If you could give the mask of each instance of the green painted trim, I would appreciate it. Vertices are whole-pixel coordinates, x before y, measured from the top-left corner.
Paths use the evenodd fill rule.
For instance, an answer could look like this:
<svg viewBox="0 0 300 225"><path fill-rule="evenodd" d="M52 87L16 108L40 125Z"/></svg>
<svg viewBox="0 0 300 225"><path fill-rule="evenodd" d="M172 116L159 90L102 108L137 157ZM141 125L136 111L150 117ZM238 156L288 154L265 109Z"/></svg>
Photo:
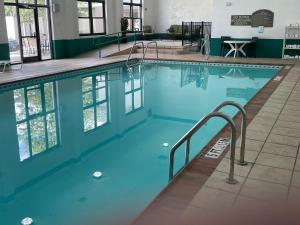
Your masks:
<svg viewBox="0 0 300 225"><path fill-rule="evenodd" d="M60 59L73 57L80 54L99 48L100 47L94 46L93 38L80 38L82 39L66 40L53 40L53 55L54 59ZM256 56L259 58L281 58L282 56L283 39L259 39L257 43L257 47ZM155 34L138 35L136 40L144 40L167 39L173 39L173 35L166 33L153 33ZM211 54L214 56L220 56L220 46L221 42L220 38L211 38ZM112 43L117 43L117 40L113 37L100 37L95 40L96 44L101 44L102 47L106 46ZM134 35L128 35L128 41L134 41Z"/></svg>
<svg viewBox="0 0 300 225"><path fill-rule="evenodd" d="M281 58L282 56L283 39L258 39L257 44L256 56L259 58ZM211 41L211 54L214 56L218 56L220 55L220 51L221 39L219 38L212 38Z"/></svg>
<svg viewBox="0 0 300 225"><path fill-rule="evenodd" d="M98 49L99 45L103 47L114 43L118 43L116 37L100 37L95 39L93 38L84 38L69 40L53 40L53 58L56 59L60 59L73 57L80 54L93 50ZM128 35L128 41L134 41L134 36L132 35ZM141 35L137 35L135 40L139 40L141 39ZM94 45L95 42L97 46Z"/></svg>
<svg viewBox="0 0 300 225"><path fill-rule="evenodd" d="M9 44L7 43L3 43L1 44L0 45L0 60L10 60L9 51Z"/></svg>

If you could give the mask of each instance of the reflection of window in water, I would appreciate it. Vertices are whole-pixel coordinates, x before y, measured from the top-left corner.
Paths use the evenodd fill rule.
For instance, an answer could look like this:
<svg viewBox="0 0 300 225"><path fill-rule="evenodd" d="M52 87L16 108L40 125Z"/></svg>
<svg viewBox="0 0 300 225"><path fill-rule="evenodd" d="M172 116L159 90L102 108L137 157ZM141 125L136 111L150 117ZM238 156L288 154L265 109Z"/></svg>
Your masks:
<svg viewBox="0 0 300 225"><path fill-rule="evenodd" d="M102 75L92 76L86 77L82 79L83 108L84 130L85 132L93 130L104 125L108 123L109 119L109 114L108 91L108 83L107 74L100 74Z"/></svg>
<svg viewBox="0 0 300 225"><path fill-rule="evenodd" d="M196 88L201 88L204 90L206 90L207 89L209 73L208 68L203 66L187 66L183 65L182 67L181 65L181 87L183 87L195 82L196 86Z"/></svg>
<svg viewBox="0 0 300 225"><path fill-rule="evenodd" d="M139 109L143 107L143 78L140 76L136 77L133 77L128 80L125 81L125 112L128 113L132 112Z"/></svg>
<svg viewBox="0 0 300 225"><path fill-rule="evenodd" d="M20 89L14 90L14 100L16 116L17 136L18 134L19 149L20 161L23 161L40 153L55 147L58 145L58 135L57 112L56 86L54 82L41 84Z"/></svg>

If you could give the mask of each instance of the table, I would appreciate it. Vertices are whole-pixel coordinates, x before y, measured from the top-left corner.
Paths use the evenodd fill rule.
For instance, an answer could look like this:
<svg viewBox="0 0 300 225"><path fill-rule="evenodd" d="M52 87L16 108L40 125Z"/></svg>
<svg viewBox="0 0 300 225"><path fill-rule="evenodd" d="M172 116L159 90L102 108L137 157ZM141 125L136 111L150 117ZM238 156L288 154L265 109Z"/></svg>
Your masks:
<svg viewBox="0 0 300 225"><path fill-rule="evenodd" d="M227 53L225 57L227 57L232 53L234 52L234 58L235 58L240 54L238 53L242 53L246 58L246 52L245 54L244 48L246 45L251 43L251 41L235 40L228 40L226 41L223 42L229 44L229 45L231 48L231 50Z"/></svg>

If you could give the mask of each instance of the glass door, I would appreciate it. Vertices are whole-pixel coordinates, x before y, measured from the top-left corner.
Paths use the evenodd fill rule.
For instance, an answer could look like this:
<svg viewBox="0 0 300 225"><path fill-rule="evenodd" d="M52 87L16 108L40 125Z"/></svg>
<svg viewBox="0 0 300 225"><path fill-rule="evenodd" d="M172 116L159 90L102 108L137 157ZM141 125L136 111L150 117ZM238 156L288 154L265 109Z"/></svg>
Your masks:
<svg viewBox="0 0 300 225"><path fill-rule="evenodd" d="M39 39L39 33L37 23L37 10L36 8L24 7L19 6L20 27L21 49L22 57L24 62L28 62L39 61L40 59L40 47L38 43L40 42Z"/></svg>

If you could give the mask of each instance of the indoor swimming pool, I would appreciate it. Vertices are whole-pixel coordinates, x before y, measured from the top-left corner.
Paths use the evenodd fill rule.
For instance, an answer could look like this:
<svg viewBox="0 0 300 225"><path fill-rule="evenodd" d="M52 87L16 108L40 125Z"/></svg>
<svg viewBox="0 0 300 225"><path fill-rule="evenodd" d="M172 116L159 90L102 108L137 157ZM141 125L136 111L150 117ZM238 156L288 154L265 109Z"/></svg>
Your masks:
<svg viewBox="0 0 300 225"><path fill-rule="evenodd" d="M59 74L43 78L0 86L0 220L3 225L18 225L25 218L32 218L35 225L102 224L109 225L130 224L168 184L169 154L171 147L200 119L223 101L234 101L244 105L256 95L282 68L277 66L223 64L165 61L148 61L142 66L135 66L130 70L122 63ZM191 154L193 158L225 124L221 119L213 119L194 136L191 142ZM175 167L177 171L184 163L184 147L175 157ZM223 111L233 116L237 111L229 107Z"/></svg>

